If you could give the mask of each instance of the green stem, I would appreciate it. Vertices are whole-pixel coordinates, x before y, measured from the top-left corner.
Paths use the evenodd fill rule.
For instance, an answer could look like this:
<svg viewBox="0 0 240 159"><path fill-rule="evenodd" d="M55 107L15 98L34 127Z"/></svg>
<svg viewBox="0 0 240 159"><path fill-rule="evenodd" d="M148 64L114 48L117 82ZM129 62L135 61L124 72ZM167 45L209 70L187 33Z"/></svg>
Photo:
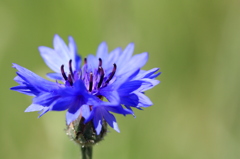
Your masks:
<svg viewBox="0 0 240 159"><path fill-rule="evenodd" d="M82 158L83 159L92 159L92 146L81 146Z"/></svg>

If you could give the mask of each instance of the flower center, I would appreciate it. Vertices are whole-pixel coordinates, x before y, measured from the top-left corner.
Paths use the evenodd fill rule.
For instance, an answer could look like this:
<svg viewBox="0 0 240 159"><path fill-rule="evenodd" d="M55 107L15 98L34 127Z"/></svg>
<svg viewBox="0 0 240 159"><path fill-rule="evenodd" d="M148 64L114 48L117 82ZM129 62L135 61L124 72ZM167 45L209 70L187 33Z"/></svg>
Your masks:
<svg viewBox="0 0 240 159"><path fill-rule="evenodd" d="M102 60L103 59L99 58L99 62L98 67L95 71L89 73L86 68L79 71L74 71L73 73L72 64L72 60L69 60L69 73L67 76L64 70L64 65L62 65L60 69L61 69L62 76L64 79L66 83L65 84L72 86L74 82L75 81L81 79L79 80L83 80L86 86L87 89L88 87L88 91L91 92L96 89L98 89L102 87L106 87L113 78L115 74L117 67L117 66L114 62L113 67L113 68L111 72L109 74L105 75L105 72L103 68L102 67ZM87 58L85 58L84 61L84 66L87 67Z"/></svg>

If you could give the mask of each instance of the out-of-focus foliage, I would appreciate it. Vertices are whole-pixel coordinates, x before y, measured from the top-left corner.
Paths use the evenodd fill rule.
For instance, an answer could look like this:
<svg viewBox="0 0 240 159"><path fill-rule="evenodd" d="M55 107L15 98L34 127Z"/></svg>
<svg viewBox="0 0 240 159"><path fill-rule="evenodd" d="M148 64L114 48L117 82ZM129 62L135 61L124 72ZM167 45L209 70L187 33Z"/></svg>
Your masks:
<svg viewBox="0 0 240 159"><path fill-rule="evenodd" d="M13 62L21 65L45 77L45 73L50 71L44 63L38 52L38 46L43 45L52 47L52 36L56 33L66 40L68 35L72 35L77 42L79 52L83 57L90 53L95 53L99 42L106 41L111 49L119 46L125 47L130 41L136 43L135 53L147 51L151 54L149 61L145 68L160 67L163 74L158 78L162 83L147 93L155 105L143 111L136 111L136 118L118 116L118 122L121 130L120 134L111 130L105 140L94 147L94 159L178 159L236 159L240 158L240 34L240 2L236 0L201 0L197 1L189 0L120 0L89 0L85 1L79 0L43 0L39 1L21 0L0 0L0 59L1 79L0 121L0 159L70 159L79 158L79 148L67 138L64 131L65 125L65 112L51 112L38 119L38 113L22 113L31 102L31 98L16 92L10 91L9 88L17 84L12 80L15 76L15 70L10 66Z"/></svg>

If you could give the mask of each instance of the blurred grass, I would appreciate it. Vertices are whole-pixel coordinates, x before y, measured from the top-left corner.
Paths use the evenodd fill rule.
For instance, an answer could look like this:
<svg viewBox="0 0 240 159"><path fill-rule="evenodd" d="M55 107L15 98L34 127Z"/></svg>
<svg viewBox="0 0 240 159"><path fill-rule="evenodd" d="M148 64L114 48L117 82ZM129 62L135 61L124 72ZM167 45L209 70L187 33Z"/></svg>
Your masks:
<svg viewBox="0 0 240 159"><path fill-rule="evenodd" d="M161 158L172 159L240 159L240 86L239 82L240 70L239 60L240 56L240 2L236 0L203 0L199 1L181 0L165 1L121 0L84 1L74 0L70 1L62 0L57 1L51 0L34 1L20 0L0 0L0 47L1 93L0 122L1 126L0 137L0 158L37 159L48 158L55 159L80 158L78 147L69 140L63 130L65 126L64 112L49 112L41 118L37 120L37 113L22 113L31 102L31 98L8 89L17 84L12 80L15 75L15 70L11 67L11 63L17 63L45 77L45 73L50 71L44 63L38 53L37 47L41 45L52 47L52 36L57 33L66 40L68 35L72 35L77 42L79 52L83 57L90 53L95 53L98 45L101 41L107 41L110 50L120 46L124 47L130 42L135 42L135 53L147 51L151 54L148 64L144 68L160 67L163 74L158 78L162 83L147 93L155 105L142 111L135 110L137 118L116 116L122 133L118 134L111 129L106 139L94 147L94 159L106 158L127 159L142 159L146 158L157 159Z"/></svg>

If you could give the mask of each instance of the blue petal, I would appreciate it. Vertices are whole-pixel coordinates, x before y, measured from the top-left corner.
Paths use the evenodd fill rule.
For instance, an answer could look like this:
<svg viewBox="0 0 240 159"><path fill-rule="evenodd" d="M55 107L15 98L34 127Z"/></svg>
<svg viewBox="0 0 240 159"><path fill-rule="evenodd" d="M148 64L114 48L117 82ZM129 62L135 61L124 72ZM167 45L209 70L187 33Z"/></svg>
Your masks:
<svg viewBox="0 0 240 159"><path fill-rule="evenodd" d="M56 34L54 37L53 43L54 49L58 54L58 56L62 58L63 59L68 59L70 57L68 53L69 51L67 46L64 41L60 38L60 36Z"/></svg>
<svg viewBox="0 0 240 159"><path fill-rule="evenodd" d="M145 53L138 54L133 56L129 62L128 65L129 63L128 67L130 67L132 69L140 68L144 66L148 60L148 56L149 56L147 52L143 52ZM126 69L126 66L125 67Z"/></svg>
<svg viewBox="0 0 240 159"><path fill-rule="evenodd" d="M112 63L116 63L118 61L120 54L121 56L122 49L119 47L115 49L110 52L108 58L108 62L114 64Z"/></svg>
<svg viewBox="0 0 240 159"><path fill-rule="evenodd" d="M73 38L74 37L69 36L68 41L69 39L69 49L71 54L71 58L73 61L73 67L75 64L75 70L80 70L81 58L78 54L77 50L77 46Z"/></svg>
<svg viewBox="0 0 240 159"><path fill-rule="evenodd" d="M87 97L88 95L89 97L88 92L82 80L77 80L73 85L73 87L67 87L60 90L59 89L59 94L62 96L77 96L82 95L83 97L85 96Z"/></svg>
<svg viewBox="0 0 240 159"><path fill-rule="evenodd" d="M52 93L45 92L47 93L42 93L36 97L34 99L33 97L33 102L34 104L38 104L44 106L49 106L55 101L59 98L59 96Z"/></svg>
<svg viewBox="0 0 240 159"><path fill-rule="evenodd" d="M93 74L96 69L97 67L98 69L99 61L94 55L88 55L87 60L87 71L88 73L93 72Z"/></svg>
<svg viewBox="0 0 240 159"><path fill-rule="evenodd" d="M152 105L153 105L153 104L149 98L145 95L142 93L136 93L137 97L138 95L139 102L138 107L148 107Z"/></svg>
<svg viewBox="0 0 240 159"><path fill-rule="evenodd" d="M68 111L66 113L66 119L67 125L68 125L75 120L80 116L80 107L74 111L70 111L72 112Z"/></svg>
<svg viewBox="0 0 240 159"><path fill-rule="evenodd" d="M94 127L97 133L97 135L99 135L101 131L102 127L102 115L100 111L99 113L99 111L95 106L91 112L90 116L87 118L86 117L84 122L85 124L91 121L92 119L93 121Z"/></svg>
<svg viewBox="0 0 240 159"><path fill-rule="evenodd" d="M64 80L62 76L62 74L58 73L47 73L47 77L49 77L51 79L60 80Z"/></svg>
<svg viewBox="0 0 240 159"><path fill-rule="evenodd" d="M85 104L85 100L78 97L74 98L76 99L72 99L72 100L69 104L70 106L68 110L69 113L74 113L79 110L80 107Z"/></svg>
<svg viewBox="0 0 240 159"><path fill-rule="evenodd" d="M125 64L126 65L124 65L119 69L118 70L117 75L119 75L123 74L127 71L135 71L144 66L146 63L148 59L148 53L145 52L140 54L134 55L128 62L126 59Z"/></svg>
<svg viewBox="0 0 240 159"><path fill-rule="evenodd" d="M102 119L98 117L95 117L93 120L94 125L97 135L99 135L101 131L102 127Z"/></svg>
<svg viewBox="0 0 240 159"><path fill-rule="evenodd" d="M144 78L148 78L160 69L158 68L154 68L150 70L145 72L143 79Z"/></svg>
<svg viewBox="0 0 240 159"><path fill-rule="evenodd" d="M63 61L61 57L59 57L59 56L55 50L48 47L42 46L41 45L38 49L40 53L40 54L47 66L55 72L60 73L60 69L61 65L66 63L67 62ZM69 58L68 60L70 60Z"/></svg>
<svg viewBox="0 0 240 159"><path fill-rule="evenodd" d="M150 78L153 79L157 77L162 73L160 72L157 73L152 75L148 78Z"/></svg>
<svg viewBox="0 0 240 159"><path fill-rule="evenodd" d="M98 134L99 134L102 128L102 120L105 119L108 124L118 132L119 132L119 130L116 121L115 117L110 113L107 111L110 111L125 115L128 114L132 114L132 112L128 110L123 109L121 105L115 106L111 105L111 103L107 102L103 103L105 104L100 103L99 105L93 106L93 110L92 110L90 115L89 117L85 119L85 123L89 122L89 121L93 120L94 126L97 133Z"/></svg>
<svg viewBox="0 0 240 159"><path fill-rule="evenodd" d="M115 82L114 80L113 86L114 84L114 89L118 89L120 86L128 81L132 80L134 77L135 76L136 76L139 70L140 69L133 70L129 70L129 69L125 72L123 73L125 74L120 75L116 75L117 77Z"/></svg>
<svg viewBox="0 0 240 159"><path fill-rule="evenodd" d="M108 90L106 86L105 88L99 91L99 94L107 98L108 101L112 103L119 103L120 102L120 98L117 91L109 89Z"/></svg>
<svg viewBox="0 0 240 159"><path fill-rule="evenodd" d="M26 83L21 77L17 76L14 78L14 82L15 80L18 84L22 85L25 85Z"/></svg>
<svg viewBox="0 0 240 159"><path fill-rule="evenodd" d="M105 70L107 75L108 74L111 72L112 72L113 65L115 62L116 64L122 51L122 50L121 48L117 48L115 49L109 53L108 58L106 62L104 60L103 63L103 67Z"/></svg>
<svg viewBox="0 0 240 159"><path fill-rule="evenodd" d="M37 117L39 118L43 115L49 111L49 107L45 107L39 112L37 113L41 114Z"/></svg>
<svg viewBox="0 0 240 159"><path fill-rule="evenodd" d="M137 95L133 93L134 94L130 94L126 96L121 96L121 104L129 106L134 106L134 107L138 105L139 101L139 99Z"/></svg>
<svg viewBox="0 0 240 159"><path fill-rule="evenodd" d="M90 110L89 105L82 105L81 109L80 107L81 111L81 115L86 119L89 118L90 114L91 114Z"/></svg>
<svg viewBox="0 0 240 159"><path fill-rule="evenodd" d="M119 129L115 118L114 115L113 115L107 111L105 110L101 112L103 113L102 114L104 118L111 127L118 132L120 132L120 130Z"/></svg>
<svg viewBox="0 0 240 159"><path fill-rule="evenodd" d="M59 86L56 83L46 80L39 76L27 69L16 64L12 64L14 65L12 66L18 70L17 74L19 77L17 78L18 82L22 83L23 86L26 86L25 90L26 89L28 89L32 92L30 93L36 94L38 91L38 93L42 91L46 91L47 92L52 91L56 89L58 89ZM12 89L16 89L15 90L17 89L13 87ZM21 79L20 81L18 80Z"/></svg>
<svg viewBox="0 0 240 159"><path fill-rule="evenodd" d="M19 86L11 87L10 90L17 91L24 94L31 96L35 96L39 94L39 91L33 87L31 86L25 85L21 85Z"/></svg>
<svg viewBox="0 0 240 159"><path fill-rule="evenodd" d="M28 107L27 108L24 112L28 112L39 111L43 110L44 107L40 105L36 104L32 104Z"/></svg>
<svg viewBox="0 0 240 159"><path fill-rule="evenodd" d="M133 75L129 75L131 76L127 79L130 81L136 79L137 81L136 77L140 72L142 70L138 69L136 71L131 74Z"/></svg>
<svg viewBox="0 0 240 159"><path fill-rule="evenodd" d="M97 58L101 58L103 61L104 63L108 57L108 47L106 43L107 42L102 42L99 46L97 50L96 56Z"/></svg>
<svg viewBox="0 0 240 159"><path fill-rule="evenodd" d="M127 63L130 59L133 53L134 49L134 43L130 43L124 50L120 56L117 62L117 66L120 68L124 66L125 64L126 66L126 61Z"/></svg>
<svg viewBox="0 0 240 159"><path fill-rule="evenodd" d="M96 109L93 109L90 113L90 115L86 118L85 119L84 124L86 124L87 123L95 117L98 117L96 116L95 115Z"/></svg>
<svg viewBox="0 0 240 159"><path fill-rule="evenodd" d="M105 92L106 90L108 91L115 90L119 89L119 87L130 80L136 75L137 75L138 70L132 70L127 72L126 72L122 75L121 76L117 76L116 80L112 83L108 83L110 84L106 86L107 87L102 88Z"/></svg>
<svg viewBox="0 0 240 159"><path fill-rule="evenodd" d="M124 115L124 116L128 114L133 114L133 110L132 112L131 110L122 108L122 106L120 105L116 105L118 106L110 106L106 107L107 110L112 112L115 113Z"/></svg>
<svg viewBox="0 0 240 159"><path fill-rule="evenodd" d="M63 98L59 98L61 99L57 100L55 104L54 103L50 110L55 111L63 111L69 108L73 102L73 98L71 97L67 97Z"/></svg>
<svg viewBox="0 0 240 159"><path fill-rule="evenodd" d="M156 74L153 74L159 70L159 68L154 68L152 69L147 71L141 70L139 73L134 79L150 78L152 79L158 77L156 76L160 75L161 72L160 72Z"/></svg>
<svg viewBox="0 0 240 159"><path fill-rule="evenodd" d="M80 62L80 58L77 54L76 45L72 37L69 37L69 49L63 40L57 35L55 35L53 41L54 49L49 48L44 46L40 46L39 49L39 51L43 59L50 69L51 68L54 72L58 73L62 73L60 69L61 65L64 65L64 71L67 73L65 74L69 74L69 61L72 60L72 67L74 72L76 70L74 69L79 69Z"/></svg>
<svg viewBox="0 0 240 159"><path fill-rule="evenodd" d="M133 81L127 82L123 84L119 87L118 92L120 96L124 96L127 95L136 90L142 85L143 81L138 80L140 81L138 81L137 80Z"/></svg>
<svg viewBox="0 0 240 159"><path fill-rule="evenodd" d="M145 78L140 81L144 81L143 82L141 86L142 87L139 87L137 91L142 92L143 92L152 88L161 82L159 81L154 79L150 79Z"/></svg>

